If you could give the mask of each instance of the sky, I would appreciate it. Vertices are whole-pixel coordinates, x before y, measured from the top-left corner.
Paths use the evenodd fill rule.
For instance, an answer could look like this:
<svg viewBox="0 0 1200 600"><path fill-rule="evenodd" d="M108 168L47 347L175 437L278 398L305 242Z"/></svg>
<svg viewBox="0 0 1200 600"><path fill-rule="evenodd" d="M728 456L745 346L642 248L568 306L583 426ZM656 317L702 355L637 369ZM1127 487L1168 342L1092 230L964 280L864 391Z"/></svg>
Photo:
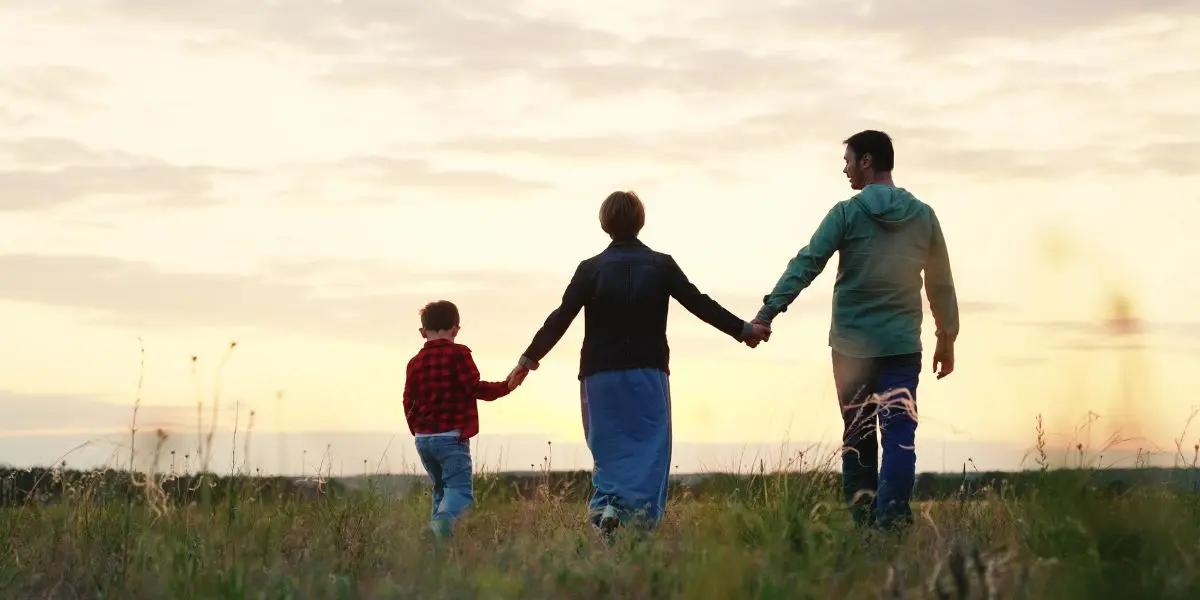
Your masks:
<svg viewBox="0 0 1200 600"><path fill-rule="evenodd" d="M923 470L1026 467L1039 414L1051 447L1083 444L1099 458L1105 445L1187 454L1200 437L1191 378L1200 350L1197 218L1200 214L1200 1L1033 0L643 2L374 0L79 0L0 3L0 390L0 462L15 465L153 463L156 429L167 435L157 456L196 462L195 432L215 429L212 464L286 473L416 468L401 405L404 363L420 346L417 311L428 300L453 299L463 312L462 334L486 379L502 380L558 299L576 265L608 243L597 222L598 205L612 190L635 189L648 206L643 242L676 258L693 283L747 319L830 207L851 195L842 172L842 140L859 129L882 128L895 138L896 182L935 208L947 237L963 317L955 374L939 382L927 366L919 391L918 467ZM672 304L670 326L676 470L729 470L821 455L841 434L826 345L835 259L776 324L771 342L749 350ZM586 468L576 376L582 319L513 395L482 406L475 464L489 469ZM129 436L135 403L140 435Z"/></svg>

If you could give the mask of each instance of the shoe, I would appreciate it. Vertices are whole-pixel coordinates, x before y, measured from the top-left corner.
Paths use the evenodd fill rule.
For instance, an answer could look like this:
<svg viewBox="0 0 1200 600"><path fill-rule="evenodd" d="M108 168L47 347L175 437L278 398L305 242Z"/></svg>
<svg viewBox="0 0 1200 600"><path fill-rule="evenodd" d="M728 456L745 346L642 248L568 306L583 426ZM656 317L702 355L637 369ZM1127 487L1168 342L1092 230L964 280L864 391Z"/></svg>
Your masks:
<svg viewBox="0 0 1200 600"><path fill-rule="evenodd" d="M436 519L431 522L431 530L433 531L435 544L439 549L444 547L452 532L452 527L450 521L445 519Z"/></svg>
<svg viewBox="0 0 1200 600"><path fill-rule="evenodd" d="M598 521L592 526L605 545L611 546L615 541L616 532L620 525L620 519L616 508L610 505L604 508Z"/></svg>

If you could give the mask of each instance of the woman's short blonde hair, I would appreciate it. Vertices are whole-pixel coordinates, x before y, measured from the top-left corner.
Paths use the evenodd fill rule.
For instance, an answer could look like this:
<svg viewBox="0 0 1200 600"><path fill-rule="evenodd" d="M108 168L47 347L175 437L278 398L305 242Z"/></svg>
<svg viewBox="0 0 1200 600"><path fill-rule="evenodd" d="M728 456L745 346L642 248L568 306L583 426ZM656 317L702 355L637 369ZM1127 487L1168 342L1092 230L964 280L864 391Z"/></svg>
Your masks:
<svg viewBox="0 0 1200 600"><path fill-rule="evenodd" d="M636 238L645 224L645 211L643 203L633 191L616 191L609 195L600 206L599 218L602 229L614 240L622 240Z"/></svg>

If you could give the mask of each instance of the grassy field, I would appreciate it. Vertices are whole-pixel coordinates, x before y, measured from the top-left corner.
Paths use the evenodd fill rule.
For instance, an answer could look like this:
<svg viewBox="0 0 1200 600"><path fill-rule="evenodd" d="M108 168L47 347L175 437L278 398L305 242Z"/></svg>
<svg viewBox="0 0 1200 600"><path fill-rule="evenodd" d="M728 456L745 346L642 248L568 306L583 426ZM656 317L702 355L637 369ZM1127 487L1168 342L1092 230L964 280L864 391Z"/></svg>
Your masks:
<svg viewBox="0 0 1200 600"><path fill-rule="evenodd" d="M1082 469L1026 473L1014 480L921 501L917 525L903 536L866 535L851 528L838 500L837 475L829 471L710 477L688 487L676 486L665 525L649 539L622 538L614 549L601 547L583 520L587 473L548 473L531 479L484 473L477 480L477 504L445 553L435 552L427 530L428 490L420 486L398 494L373 481L352 488L334 481L298 485L283 479L160 476L147 486L145 476L116 471L74 472L9 472L3 481L0 533L8 542L0 562L0 598L1086 598L1199 598L1200 590L1200 496L1178 485L1139 484L1131 487L1096 484L1096 474Z"/></svg>

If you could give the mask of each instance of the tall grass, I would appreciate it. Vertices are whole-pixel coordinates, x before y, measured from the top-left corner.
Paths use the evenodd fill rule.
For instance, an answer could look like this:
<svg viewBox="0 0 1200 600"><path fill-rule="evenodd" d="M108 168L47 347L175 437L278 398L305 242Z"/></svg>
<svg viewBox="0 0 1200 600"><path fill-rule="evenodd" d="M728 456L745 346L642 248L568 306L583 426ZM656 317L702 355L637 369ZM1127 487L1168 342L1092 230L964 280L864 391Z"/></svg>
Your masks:
<svg viewBox="0 0 1200 600"><path fill-rule="evenodd" d="M843 507L834 455L798 454L747 473L715 474L688 485L674 484L666 519L658 531L647 537L622 535L613 549L599 544L584 519L589 474L553 471L551 444L540 472L531 478L484 471L476 477L476 503L445 552L436 552L428 534L429 494L426 485L395 492L389 475L365 471L365 486L349 486L333 476L326 460L301 479L259 477L247 472L254 416L246 425L239 464L235 434L229 476L217 476L208 469L219 394L214 394L207 432L199 392L196 455L157 472L165 434L157 433L148 469L133 468L140 392L134 404L129 466L118 470L72 471L65 468L0 473L0 538L9 542L0 553L0 598L988 598L1200 598L1200 499L1193 488L1162 484L1115 486L1103 481L1080 445L1072 468L1053 468L1040 418L1035 431L1036 470L1012 476L968 474L928 492L916 503L917 523L905 533L856 531Z"/></svg>
<svg viewBox="0 0 1200 600"><path fill-rule="evenodd" d="M919 522L904 535L856 532L841 508L835 476L823 471L719 476L674 493L663 527L647 539L624 536L612 550L599 545L584 522L579 474L550 473L531 484L496 473L479 477L479 500L445 554L436 553L428 537L428 492L423 486L403 494L383 493L379 475L358 491L327 484L319 491L247 476L213 478L206 499L171 477L160 478L160 497L96 474L58 472L61 493L0 508L0 533L9 543L0 560L0 598L383 598L430 597L559 598L1199 598L1200 504L1193 494L1157 486L1113 492L1091 483L1086 471L1064 470L1041 473L1039 486L1023 494L988 488L964 496L918 503Z"/></svg>

